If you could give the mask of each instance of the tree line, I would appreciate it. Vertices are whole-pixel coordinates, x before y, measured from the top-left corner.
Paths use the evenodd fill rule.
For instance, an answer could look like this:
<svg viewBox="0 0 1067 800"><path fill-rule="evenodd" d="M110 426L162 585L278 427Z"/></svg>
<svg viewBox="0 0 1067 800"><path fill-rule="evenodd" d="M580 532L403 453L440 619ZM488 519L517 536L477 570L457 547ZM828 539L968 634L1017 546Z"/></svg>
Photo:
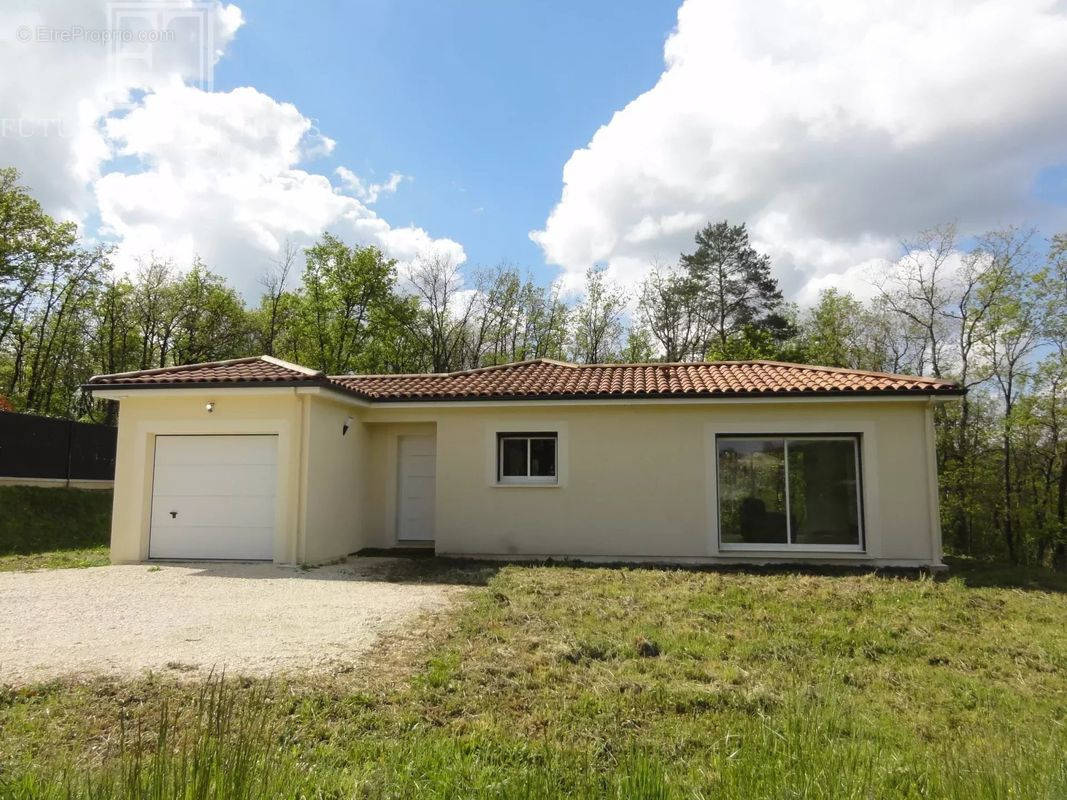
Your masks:
<svg viewBox="0 0 1067 800"><path fill-rule="evenodd" d="M114 403L94 403L78 390L88 376L265 353L333 373L446 371L545 357L584 363L711 360L760 358L948 378L969 389L965 400L936 407L945 545L958 553L1067 567L1067 235L1056 236L1045 246L1020 227L991 232L962 244L953 224L934 227L902 246L902 257L872 278L872 299L865 301L837 288L825 289L810 308L785 302L768 257L753 247L744 224L710 223L696 235L693 249L669 265L653 265L631 297L594 266L576 299L563 294L558 284L543 287L514 265L471 270L465 281L457 264L442 258L423 258L400 275L397 264L374 247L352 246L327 233L302 254L289 244L262 272L259 302L251 304L199 259L188 265L147 257L132 275L113 271L108 246L83 242L74 224L47 215L13 169L0 169L0 408L114 423Z"/></svg>

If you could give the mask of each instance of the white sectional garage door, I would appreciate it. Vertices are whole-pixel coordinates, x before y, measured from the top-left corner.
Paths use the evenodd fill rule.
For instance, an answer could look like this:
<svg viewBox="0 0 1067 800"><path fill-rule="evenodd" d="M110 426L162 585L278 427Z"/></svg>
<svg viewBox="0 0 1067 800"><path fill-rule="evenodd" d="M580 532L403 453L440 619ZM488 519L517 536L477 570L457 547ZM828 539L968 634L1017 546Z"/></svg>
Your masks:
<svg viewBox="0 0 1067 800"><path fill-rule="evenodd" d="M273 558L277 472L277 435L232 435L156 436L149 557L164 559L218 559L269 560Z"/></svg>

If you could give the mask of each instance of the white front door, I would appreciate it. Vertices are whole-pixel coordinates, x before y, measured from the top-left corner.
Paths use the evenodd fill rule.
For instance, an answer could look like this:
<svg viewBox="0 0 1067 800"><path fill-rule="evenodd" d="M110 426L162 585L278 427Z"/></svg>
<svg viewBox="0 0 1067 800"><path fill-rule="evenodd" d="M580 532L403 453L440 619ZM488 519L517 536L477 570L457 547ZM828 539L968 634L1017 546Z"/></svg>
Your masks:
<svg viewBox="0 0 1067 800"><path fill-rule="evenodd" d="M397 538L402 541L421 540L428 541L434 539L435 461L435 436L400 436L399 441L397 502Z"/></svg>
<svg viewBox="0 0 1067 800"><path fill-rule="evenodd" d="M277 467L277 435L162 435L156 437L149 551L149 558L272 560L275 531Z"/></svg>

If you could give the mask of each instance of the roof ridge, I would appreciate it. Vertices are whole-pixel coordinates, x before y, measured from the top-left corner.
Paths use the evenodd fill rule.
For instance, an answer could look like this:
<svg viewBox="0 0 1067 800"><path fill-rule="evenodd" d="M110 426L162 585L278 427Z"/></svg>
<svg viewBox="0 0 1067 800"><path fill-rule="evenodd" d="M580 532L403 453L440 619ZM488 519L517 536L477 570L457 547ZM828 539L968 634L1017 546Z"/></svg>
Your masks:
<svg viewBox="0 0 1067 800"><path fill-rule="evenodd" d="M803 364L792 362L787 362L765 359L759 359L748 362L717 362L721 363L754 363L811 370L815 371L864 375L887 378L927 382L935 384L941 383L955 385L955 382L944 378L898 373L884 372L852 368Z"/></svg>
<svg viewBox="0 0 1067 800"><path fill-rule="evenodd" d="M543 357L513 362L509 362L446 372L391 373L372 373L362 374L358 373L352 374L328 376L332 379L383 378L416 377L422 378L433 377L443 378L474 374L508 368L532 365L539 363L547 363L570 367L587 366Z"/></svg>
<svg viewBox="0 0 1067 800"><path fill-rule="evenodd" d="M321 370L317 370L277 358L273 356L265 354L257 357L257 358L268 363L313 377L325 377L325 373Z"/></svg>
<svg viewBox="0 0 1067 800"><path fill-rule="evenodd" d="M241 363L245 363L262 359L262 356L247 356L237 358L164 367L160 367L127 371L116 373L104 373L91 376L90 381L103 377L113 378L135 376L149 375L162 373L181 372L208 367L226 366Z"/></svg>

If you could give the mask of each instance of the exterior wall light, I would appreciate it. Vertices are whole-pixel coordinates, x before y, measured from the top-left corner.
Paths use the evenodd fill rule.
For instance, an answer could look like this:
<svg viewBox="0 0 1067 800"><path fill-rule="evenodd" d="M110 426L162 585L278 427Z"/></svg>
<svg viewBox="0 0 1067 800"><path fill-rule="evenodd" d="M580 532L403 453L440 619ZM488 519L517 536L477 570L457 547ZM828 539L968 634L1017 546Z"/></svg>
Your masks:
<svg viewBox="0 0 1067 800"><path fill-rule="evenodd" d="M353 421L351 416L347 416L345 420L342 429L342 436L346 435Z"/></svg>
<svg viewBox="0 0 1067 800"><path fill-rule="evenodd" d="M214 411L214 407L215 405L213 401L210 401L206 403L205 408L208 413L212 413Z"/></svg>

